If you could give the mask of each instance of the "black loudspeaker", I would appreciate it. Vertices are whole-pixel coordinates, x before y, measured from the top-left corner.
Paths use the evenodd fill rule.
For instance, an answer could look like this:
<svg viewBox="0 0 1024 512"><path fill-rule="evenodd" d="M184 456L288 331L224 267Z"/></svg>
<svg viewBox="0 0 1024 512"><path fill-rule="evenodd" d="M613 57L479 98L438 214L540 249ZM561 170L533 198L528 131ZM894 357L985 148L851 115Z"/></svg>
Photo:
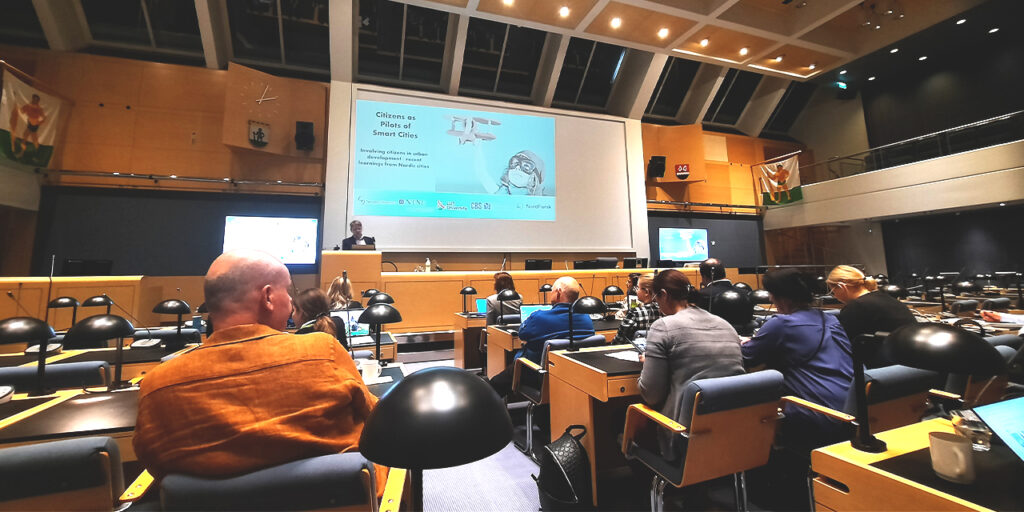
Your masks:
<svg viewBox="0 0 1024 512"><path fill-rule="evenodd" d="M659 178L664 177L665 172L666 156L652 156L648 163L647 170L649 178Z"/></svg>
<svg viewBox="0 0 1024 512"><path fill-rule="evenodd" d="M315 145L314 126L313 122L296 121L295 140L297 150L309 151L313 150Z"/></svg>

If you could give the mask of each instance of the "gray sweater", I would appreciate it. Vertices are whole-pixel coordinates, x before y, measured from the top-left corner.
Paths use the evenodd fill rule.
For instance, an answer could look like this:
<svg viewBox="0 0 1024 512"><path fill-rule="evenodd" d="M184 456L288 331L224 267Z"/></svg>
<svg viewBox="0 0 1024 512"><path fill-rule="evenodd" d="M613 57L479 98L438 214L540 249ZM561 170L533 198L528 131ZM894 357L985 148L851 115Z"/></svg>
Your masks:
<svg viewBox="0 0 1024 512"><path fill-rule="evenodd" d="M654 322L648 331L645 358L639 383L640 390L644 401L659 409L666 416L677 421L681 420L683 411L679 410L684 388L691 380L742 374L744 370L738 334L724 319L695 307L689 307L673 315L664 317ZM658 437L664 454L668 456L674 451L669 449L667 434Z"/></svg>

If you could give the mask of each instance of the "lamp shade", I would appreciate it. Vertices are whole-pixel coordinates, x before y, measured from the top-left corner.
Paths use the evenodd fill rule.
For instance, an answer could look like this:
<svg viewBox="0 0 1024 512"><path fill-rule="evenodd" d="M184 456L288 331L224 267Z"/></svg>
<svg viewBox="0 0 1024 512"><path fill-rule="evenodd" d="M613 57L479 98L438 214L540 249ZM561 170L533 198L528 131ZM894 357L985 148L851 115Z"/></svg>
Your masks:
<svg viewBox="0 0 1024 512"><path fill-rule="evenodd" d="M381 304L393 304L394 300L388 293L378 292L369 298L367 302L368 305Z"/></svg>
<svg viewBox="0 0 1024 512"><path fill-rule="evenodd" d="M551 292L553 288L552 288L551 284L544 284L539 288L539 292L545 293L547 292Z"/></svg>
<svg viewBox="0 0 1024 512"><path fill-rule="evenodd" d="M882 287L882 291L891 296L898 299L906 298L908 294L906 290L901 286L893 284L889 284Z"/></svg>
<svg viewBox="0 0 1024 512"><path fill-rule="evenodd" d="M132 324L127 320L119 316L107 314L90 316L80 321L69 329L65 335L64 344L69 347L85 346L100 341L131 336L134 334L135 330Z"/></svg>
<svg viewBox="0 0 1024 512"><path fill-rule="evenodd" d="M617 295L624 295L623 290L619 287L615 285L608 285L602 292L602 296Z"/></svg>
<svg viewBox="0 0 1024 512"><path fill-rule="evenodd" d="M417 470L451 467L479 460L499 451L511 441L513 429L505 404L486 381L464 370L451 367L436 367L418 371L406 377L384 394L365 422L359 442L360 452L371 461L388 466Z"/></svg>
<svg viewBox="0 0 1024 512"><path fill-rule="evenodd" d="M734 326L746 324L753 318L753 304L748 295L735 290L727 290L712 297L709 311L725 320Z"/></svg>
<svg viewBox="0 0 1024 512"><path fill-rule="evenodd" d="M41 320L30 317L14 317L0 321L0 344L21 343L28 343L29 345L40 342L40 340L48 340L55 336L53 329L47 324Z"/></svg>
<svg viewBox="0 0 1024 512"><path fill-rule="evenodd" d="M67 296L63 296L54 299L49 302L48 307L51 308L58 308L77 307L81 305L78 300L72 297Z"/></svg>
<svg viewBox="0 0 1024 512"><path fill-rule="evenodd" d="M465 295L473 295L477 294L477 290L471 286L467 286L460 291L460 294Z"/></svg>
<svg viewBox="0 0 1024 512"><path fill-rule="evenodd" d="M747 284L742 282L738 282L732 285L734 289L743 293L749 294L752 292L752 288Z"/></svg>
<svg viewBox="0 0 1024 512"><path fill-rule="evenodd" d="M573 313L582 313L586 314L603 313L607 311L607 307L605 303L596 297L586 296L578 299L573 303L571 309Z"/></svg>
<svg viewBox="0 0 1024 512"><path fill-rule="evenodd" d="M376 303L367 307L360 315L357 320L358 323L364 323L377 325L389 323L393 323L402 321L402 317L398 310L389 304L385 303Z"/></svg>
<svg viewBox="0 0 1024 512"><path fill-rule="evenodd" d="M514 290L509 289L505 289L497 294L497 300L502 301L518 300L521 299L520 295Z"/></svg>
<svg viewBox="0 0 1024 512"><path fill-rule="evenodd" d="M964 280L966 281L961 281L954 284L953 287L954 292L959 295L967 293L977 292L980 291L980 287L972 281L968 281Z"/></svg>
<svg viewBox="0 0 1024 512"><path fill-rule="evenodd" d="M984 376L999 374L1005 370L1005 361L998 351L980 336L963 329L944 324L932 323L915 323L902 326L890 333L883 343L882 352L883 356L897 364L933 371Z"/></svg>
<svg viewBox="0 0 1024 512"><path fill-rule="evenodd" d="M362 297L365 298L369 298L379 293L380 293L380 291L376 289L372 288L363 292Z"/></svg>
<svg viewBox="0 0 1024 512"><path fill-rule="evenodd" d="M766 290L762 289L758 289L751 292L750 297L754 304L772 304L771 294Z"/></svg>
<svg viewBox="0 0 1024 512"><path fill-rule="evenodd" d="M168 314L187 315L191 313L191 307L187 302L176 299L171 299L160 302L155 306L152 311L159 314Z"/></svg>
<svg viewBox="0 0 1024 512"><path fill-rule="evenodd" d="M203 302L197 309L197 313L202 314L208 313L208 310L206 302Z"/></svg>
<svg viewBox="0 0 1024 512"><path fill-rule="evenodd" d="M94 296L87 299L81 303L82 307L109 306L113 305L115 303L108 296L104 295L97 295L99 296Z"/></svg>

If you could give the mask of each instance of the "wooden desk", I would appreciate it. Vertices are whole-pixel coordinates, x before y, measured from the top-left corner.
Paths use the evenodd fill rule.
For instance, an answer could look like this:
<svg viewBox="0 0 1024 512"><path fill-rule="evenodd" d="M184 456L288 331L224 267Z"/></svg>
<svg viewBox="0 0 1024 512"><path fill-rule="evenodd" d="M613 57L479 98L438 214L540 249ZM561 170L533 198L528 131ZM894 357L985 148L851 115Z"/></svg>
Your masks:
<svg viewBox="0 0 1024 512"><path fill-rule="evenodd" d="M90 297L105 293L117 304L137 318L141 316L144 310L148 314L153 305L142 305L140 300L143 276L100 276L96 277L53 277L52 299L62 296L70 296L82 301ZM49 285L49 279L45 277L0 277L0 292L4 295L10 290L24 310L8 297L0 297L0 319L17 316L32 316L40 319L47 318L47 300ZM72 315L71 307L51 310L48 323L56 330L63 330L70 327ZM78 308L78 320L97 314L105 313L106 309L101 307ZM111 313L119 315L124 315L115 306Z"/></svg>
<svg viewBox="0 0 1024 512"><path fill-rule="evenodd" d="M487 328L488 337L487 346L487 374L489 378L503 371L512 361L513 353L521 348L522 343L517 334L518 324L511 325L492 325ZM595 333L604 336L607 341L611 341L617 332L618 326L621 322L617 320L600 320L594 322Z"/></svg>
<svg viewBox="0 0 1024 512"><path fill-rule="evenodd" d="M485 326L487 319L483 316L470 316L461 312L455 314L453 325L454 329L454 366L460 368L481 368L482 358L479 348L479 340L481 332Z"/></svg>
<svg viewBox="0 0 1024 512"><path fill-rule="evenodd" d="M584 348L576 352L558 351L549 354L549 369L551 436L558 437L569 425L584 425L588 431L581 441L589 455L594 505L598 504L598 481L605 475L625 465L625 460L615 439L617 432L614 425L624 425L625 409L631 404L639 401L638 379L642 366L640 362L630 362L608 357L606 353L633 350L632 345L613 345L615 346Z"/></svg>
<svg viewBox="0 0 1024 512"><path fill-rule="evenodd" d="M1010 481L998 482L979 473L979 480L970 486L947 483L931 473L928 451L930 432L954 432L949 420L934 419L880 433L876 436L887 443L889 450L877 454L858 451L846 442L822 448L811 453L812 470L817 474L813 481L816 509L824 511L867 510L991 510L954 494L967 495L980 489L970 489L973 485L996 486L995 490L985 489L980 492L986 498L1005 505L992 508L1024 509L1024 500L1019 483L1020 478L1012 475ZM991 453L975 453L976 469L981 457L994 457L1004 459L1011 471L1024 472L1019 461L1011 454L996 453L1001 447L994 446ZM894 473L894 464L906 469L909 460L917 478L908 478Z"/></svg>
<svg viewBox="0 0 1024 512"><path fill-rule="evenodd" d="M389 331L383 331L381 338L381 360L388 361L395 360L397 356L397 342ZM368 335L363 335L350 338L350 346L355 350L366 350L375 351L376 346L375 337Z"/></svg>

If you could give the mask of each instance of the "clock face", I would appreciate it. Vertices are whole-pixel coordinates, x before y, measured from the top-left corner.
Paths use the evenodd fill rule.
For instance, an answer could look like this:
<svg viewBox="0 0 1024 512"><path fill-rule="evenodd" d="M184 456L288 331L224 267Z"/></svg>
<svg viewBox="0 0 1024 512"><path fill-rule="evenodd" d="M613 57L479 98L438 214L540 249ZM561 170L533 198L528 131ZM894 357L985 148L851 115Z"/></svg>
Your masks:
<svg viewBox="0 0 1024 512"><path fill-rule="evenodd" d="M259 80L250 80L242 87L240 99L245 108L245 112L249 115L251 120L270 122L277 119L280 114L280 107L281 99L280 95L281 89L277 89L268 82Z"/></svg>

